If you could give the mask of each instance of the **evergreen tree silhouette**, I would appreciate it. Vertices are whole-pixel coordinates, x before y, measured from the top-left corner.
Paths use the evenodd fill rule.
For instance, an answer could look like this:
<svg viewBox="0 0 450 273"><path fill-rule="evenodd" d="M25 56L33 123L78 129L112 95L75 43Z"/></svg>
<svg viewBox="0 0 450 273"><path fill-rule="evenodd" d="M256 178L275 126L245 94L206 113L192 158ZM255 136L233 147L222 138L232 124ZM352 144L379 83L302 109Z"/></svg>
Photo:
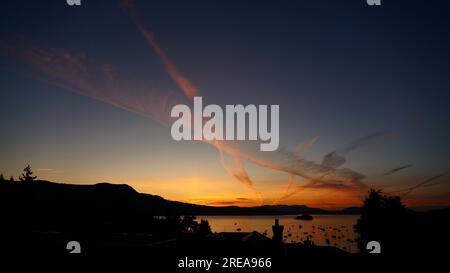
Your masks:
<svg viewBox="0 0 450 273"><path fill-rule="evenodd" d="M20 181L24 181L28 182L33 181L37 178L37 176L33 176L33 173L31 169L30 165L26 165L28 166L24 168L24 172L20 178L19 177Z"/></svg>
<svg viewBox="0 0 450 273"><path fill-rule="evenodd" d="M14 179L12 175L9 180L10 182L14 182Z"/></svg>
<svg viewBox="0 0 450 273"><path fill-rule="evenodd" d="M212 234L212 232L208 221L206 220L201 219L201 221L198 225L197 232L198 235L204 236Z"/></svg>
<svg viewBox="0 0 450 273"><path fill-rule="evenodd" d="M4 173L0 173L0 181L5 181L3 174Z"/></svg>

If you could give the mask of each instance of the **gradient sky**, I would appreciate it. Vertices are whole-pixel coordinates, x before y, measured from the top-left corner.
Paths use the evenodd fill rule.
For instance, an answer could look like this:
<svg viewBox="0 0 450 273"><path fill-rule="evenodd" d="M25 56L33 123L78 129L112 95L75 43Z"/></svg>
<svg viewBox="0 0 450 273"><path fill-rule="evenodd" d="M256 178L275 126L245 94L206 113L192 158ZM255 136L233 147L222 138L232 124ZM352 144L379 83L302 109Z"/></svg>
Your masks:
<svg viewBox="0 0 450 273"><path fill-rule="evenodd" d="M382 7L369 7L364 0L340 1L142 1L131 2L82 0L80 7L71 7L62 1L4 1L0 10L0 102L0 173L16 177L29 162L40 179L71 183L90 184L104 181L129 184L139 191L160 195L168 199L214 205L303 204L327 208L338 208L359 204L368 188L373 187L402 195L413 186L420 185L404 197L409 206L435 206L450 205L450 137L450 4L445 1L383 1ZM207 104L280 104L280 149L276 152L257 153L253 150L254 143L239 143L235 148L246 156L230 153L221 163L220 148L200 142L177 142L172 140L164 102L189 101L189 87L198 91ZM312 174L309 179L265 165L266 161ZM345 164L327 164L327 159L345 158ZM322 180L321 172L332 172Z"/></svg>

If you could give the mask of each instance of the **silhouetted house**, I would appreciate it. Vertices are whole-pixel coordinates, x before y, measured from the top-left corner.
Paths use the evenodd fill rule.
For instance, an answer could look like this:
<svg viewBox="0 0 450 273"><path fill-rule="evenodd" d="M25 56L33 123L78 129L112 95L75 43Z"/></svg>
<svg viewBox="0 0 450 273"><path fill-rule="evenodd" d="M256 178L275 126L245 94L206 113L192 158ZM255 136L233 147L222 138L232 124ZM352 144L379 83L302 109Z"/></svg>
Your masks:
<svg viewBox="0 0 450 273"><path fill-rule="evenodd" d="M214 235L223 240L238 241L242 241L244 237L248 236L251 233L249 232L221 232Z"/></svg>

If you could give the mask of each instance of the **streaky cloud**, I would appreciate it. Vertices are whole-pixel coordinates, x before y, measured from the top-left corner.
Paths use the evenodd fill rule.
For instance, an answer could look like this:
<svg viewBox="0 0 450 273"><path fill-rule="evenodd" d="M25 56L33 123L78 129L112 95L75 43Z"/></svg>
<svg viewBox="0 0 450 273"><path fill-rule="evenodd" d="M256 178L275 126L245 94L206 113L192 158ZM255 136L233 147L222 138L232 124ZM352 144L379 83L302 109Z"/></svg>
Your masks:
<svg viewBox="0 0 450 273"><path fill-rule="evenodd" d="M405 165L395 168L394 168L384 173L383 176L387 176L395 173L402 170L407 169L413 166L410 164L406 165Z"/></svg>
<svg viewBox="0 0 450 273"><path fill-rule="evenodd" d="M147 30L144 26L138 12L133 0L124 0L120 2L123 9L131 18L134 23L158 56L164 66L166 71L184 93L190 99L199 94L198 89L183 75L179 71L173 62L168 56L158 42L156 38L153 33Z"/></svg>

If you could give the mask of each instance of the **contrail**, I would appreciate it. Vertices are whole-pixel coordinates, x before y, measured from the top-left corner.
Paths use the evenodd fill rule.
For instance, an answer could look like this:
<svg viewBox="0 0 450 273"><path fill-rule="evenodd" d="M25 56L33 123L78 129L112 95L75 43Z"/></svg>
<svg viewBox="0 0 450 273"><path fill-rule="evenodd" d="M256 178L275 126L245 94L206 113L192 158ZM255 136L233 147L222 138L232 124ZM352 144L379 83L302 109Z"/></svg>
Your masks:
<svg viewBox="0 0 450 273"><path fill-rule="evenodd" d="M406 165L395 168L390 170L383 174L383 176L387 176L399 171L402 170L412 167L412 165L408 164L410 165Z"/></svg>
<svg viewBox="0 0 450 273"><path fill-rule="evenodd" d="M346 157L348 153L360 147L361 146L365 145L371 141L380 137L387 135L387 133L382 132L373 133L365 136L360 137L356 139L343 148L333 151L328 154L323 158L322 165L328 167L333 168L337 168L343 165L346 161Z"/></svg>
<svg viewBox="0 0 450 273"><path fill-rule="evenodd" d="M153 34L145 29L133 1L131 0L125 0L120 3L123 9L131 18L136 26L146 39L149 44L154 50L160 59L164 66L166 71L177 84L187 97L191 99L195 96L199 94L199 92L195 86L184 76L180 73L174 64L159 44Z"/></svg>
<svg viewBox="0 0 450 273"><path fill-rule="evenodd" d="M320 167L324 169L318 177L304 177L309 179L309 183L297 187L295 191L286 194L279 199L278 202L284 199L288 198L302 190L307 188L330 187L341 187L346 185L354 188L367 187L360 181L365 177L360 174L348 169L337 169L347 161L345 157L347 153L358 148L363 145L368 143L370 141L382 136L386 135L386 133L374 133L372 134L357 138L341 150L336 150L324 156ZM324 181L324 177L339 174L345 178L343 183L336 184L332 182L328 182ZM309 142L315 144L316 138ZM346 184L345 179L351 182ZM341 173L345 171L345 174Z"/></svg>
<svg viewBox="0 0 450 273"><path fill-rule="evenodd" d="M433 181L446 175L450 173L450 170L445 172L434 176L421 182L414 186L408 189L407 190L401 197L402 198L406 197L409 194L416 189L422 187L426 186L428 184Z"/></svg>
<svg viewBox="0 0 450 273"><path fill-rule="evenodd" d="M219 149L221 163L224 168L230 175L234 177L252 190L257 197L259 201L259 204L262 205L263 203L263 199L260 192L256 190L251 179L249 177L247 171L246 171L243 163L239 157L231 155L229 155L230 157L228 161L227 161L225 157L225 153L221 150Z"/></svg>
<svg viewBox="0 0 450 273"><path fill-rule="evenodd" d="M233 176L247 186L252 187L253 183L246 172L242 162L238 157L234 156L230 156L230 158L228 158L228 162L225 158L225 155L223 151L219 149L220 157L222 165L229 174Z"/></svg>

